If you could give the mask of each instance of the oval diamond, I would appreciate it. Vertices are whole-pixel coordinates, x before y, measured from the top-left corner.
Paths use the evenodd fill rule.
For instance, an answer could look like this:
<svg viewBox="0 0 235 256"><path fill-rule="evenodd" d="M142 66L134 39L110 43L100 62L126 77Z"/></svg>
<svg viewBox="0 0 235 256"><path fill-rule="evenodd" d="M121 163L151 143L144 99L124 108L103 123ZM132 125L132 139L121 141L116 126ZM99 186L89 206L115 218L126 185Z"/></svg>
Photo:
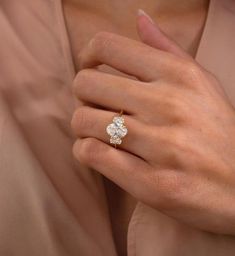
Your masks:
<svg viewBox="0 0 235 256"><path fill-rule="evenodd" d="M126 126L124 126L124 118L121 116L117 116L113 118L113 122L106 127L106 131L109 136L110 134L110 143L115 145L118 144L118 145L122 143L122 138L126 136L128 132L128 130Z"/></svg>
<svg viewBox="0 0 235 256"><path fill-rule="evenodd" d="M113 123L112 123L108 125L106 129L107 133L111 136L114 136L115 135L117 130L117 126Z"/></svg>

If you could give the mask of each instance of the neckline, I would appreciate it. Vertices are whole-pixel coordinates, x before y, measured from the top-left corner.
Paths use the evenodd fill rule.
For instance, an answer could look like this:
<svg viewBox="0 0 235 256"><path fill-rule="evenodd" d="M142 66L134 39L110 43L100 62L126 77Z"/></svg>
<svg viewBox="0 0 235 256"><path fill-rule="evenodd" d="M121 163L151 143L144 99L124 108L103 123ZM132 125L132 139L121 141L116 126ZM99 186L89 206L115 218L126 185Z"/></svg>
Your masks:
<svg viewBox="0 0 235 256"><path fill-rule="evenodd" d="M214 0L209 0L208 8L206 18L204 23L204 27L203 27L200 39L198 45L195 56L194 57L195 60L198 61L198 58L201 47L203 42L206 37L208 25L212 15L212 10L214 6Z"/></svg>
<svg viewBox="0 0 235 256"><path fill-rule="evenodd" d="M59 25L59 29L62 47L65 61L69 75L69 79L71 83L72 82L76 74L76 70L75 65L72 54L72 49L70 40L66 21L65 16L62 0L55 0L55 4L58 21ZM213 7L213 1L215 0L209 0L208 10L207 12L206 19L204 25L198 45L194 58L196 60L198 60L198 57L200 49L205 37L207 30L209 19L210 19Z"/></svg>

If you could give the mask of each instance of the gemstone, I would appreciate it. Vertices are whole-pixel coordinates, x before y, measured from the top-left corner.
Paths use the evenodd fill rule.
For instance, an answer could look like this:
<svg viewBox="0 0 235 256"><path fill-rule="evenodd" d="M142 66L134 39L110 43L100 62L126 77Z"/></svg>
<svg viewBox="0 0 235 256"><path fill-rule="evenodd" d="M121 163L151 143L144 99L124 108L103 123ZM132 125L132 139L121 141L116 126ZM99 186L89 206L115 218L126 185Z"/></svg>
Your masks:
<svg viewBox="0 0 235 256"><path fill-rule="evenodd" d="M114 123L118 126L122 126L124 123L124 118L120 116L117 116L113 118L113 123Z"/></svg>
<svg viewBox="0 0 235 256"><path fill-rule="evenodd" d="M116 131L117 136L121 137L121 138L125 136L126 136L127 132L127 128L124 126L120 126L122 127L118 127L118 129Z"/></svg>
<svg viewBox="0 0 235 256"><path fill-rule="evenodd" d="M111 136L114 136L116 134L117 128L117 127L115 123L112 123L108 125L106 129L107 133Z"/></svg>
<svg viewBox="0 0 235 256"><path fill-rule="evenodd" d="M118 137L118 136L114 136L110 138L110 143L112 144L116 144L120 145L122 142L121 138Z"/></svg>
<svg viewBox="0 0 235 256"><path fill-rule="evenodd" d="M122 138L126 136L128 132L128 130L126 126L124 126L124 118L121 116L117 116L113 118L113 122L106 127L106 131L109 136L110 134L110 143L113 144L121 144L122 142Z"/></svg>

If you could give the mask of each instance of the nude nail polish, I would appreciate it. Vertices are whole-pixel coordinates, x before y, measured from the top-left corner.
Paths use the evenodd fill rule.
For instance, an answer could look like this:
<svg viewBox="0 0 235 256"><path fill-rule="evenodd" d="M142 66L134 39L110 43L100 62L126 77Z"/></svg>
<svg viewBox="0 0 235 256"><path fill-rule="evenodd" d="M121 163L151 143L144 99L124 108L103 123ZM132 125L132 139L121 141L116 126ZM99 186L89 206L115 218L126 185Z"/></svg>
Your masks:
<svg viewBox="0 0 235 256"><path fill-rule="evenodd" d="M143 10L142 9L138 9L138 16L143 16L147 17L149 21L153 24L155 24L155 23L151 17Z"/></svg>

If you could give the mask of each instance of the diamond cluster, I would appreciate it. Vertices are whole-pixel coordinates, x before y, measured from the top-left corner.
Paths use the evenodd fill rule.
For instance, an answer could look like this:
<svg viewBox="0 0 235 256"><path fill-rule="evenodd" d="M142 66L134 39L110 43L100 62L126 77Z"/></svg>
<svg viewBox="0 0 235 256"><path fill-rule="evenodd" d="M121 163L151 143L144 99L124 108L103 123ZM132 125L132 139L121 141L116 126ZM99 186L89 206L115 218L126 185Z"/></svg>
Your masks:
<svg viewBox="0 0 235 256"><path fill-rule="evenodd" d="M120 145L122 142L122 138L126 136L128 131L124 124L124 118L121 116L117 116L113 118L113 122L107 126L106 131L111 137L110 139L110 143L116 145L116 144Z"/></svg>

